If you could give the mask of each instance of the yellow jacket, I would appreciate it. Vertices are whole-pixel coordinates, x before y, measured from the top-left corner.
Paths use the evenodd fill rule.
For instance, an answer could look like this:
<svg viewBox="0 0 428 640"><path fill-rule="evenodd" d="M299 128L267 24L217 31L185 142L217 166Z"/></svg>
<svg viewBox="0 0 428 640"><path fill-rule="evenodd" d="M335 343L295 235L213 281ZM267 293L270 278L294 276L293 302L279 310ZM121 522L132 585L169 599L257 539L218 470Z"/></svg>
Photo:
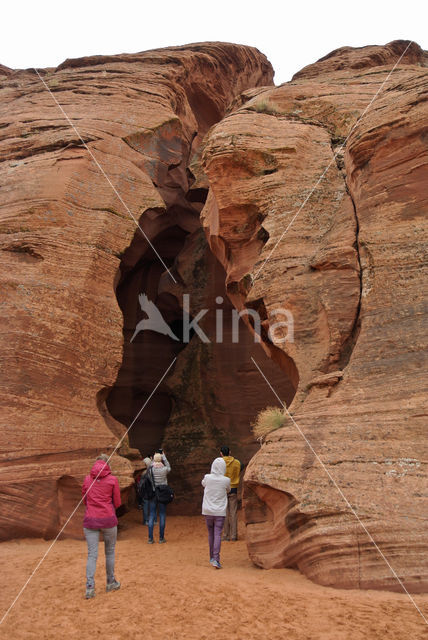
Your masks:
<svg viewBox="0 0 428 640"><path fill-rule="evenodd" d="M223 456L223 458L226 463L226 471L225 476L229 477L231 482L231 488L238 488L240 477L241 465L240 461L236 459L232 456Z"/></svg>

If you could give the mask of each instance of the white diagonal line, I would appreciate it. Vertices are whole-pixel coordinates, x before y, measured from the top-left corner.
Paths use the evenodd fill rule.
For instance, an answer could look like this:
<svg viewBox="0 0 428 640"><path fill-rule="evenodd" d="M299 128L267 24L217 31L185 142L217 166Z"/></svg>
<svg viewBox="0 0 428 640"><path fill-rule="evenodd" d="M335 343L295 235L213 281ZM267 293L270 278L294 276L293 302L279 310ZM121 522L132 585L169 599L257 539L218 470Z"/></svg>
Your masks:
<svg viewBox="0 0 428 640"><path fill-rule="evenodd" d="M23 586L5 613L0 621L0 625L2 624L22 594L37 571L38 570L57 541L59 537L81 504L98 477L102 470L96 476L84 495L76 506L59 532L48 548ZM106 465L108 463L142 412L175 362L177 357L174 358L139 411L124 434L117 443L114 449L106 462Z"/></svg>
<svg viewBox="0 0 428 640"><path fill-rule="evenodd" d="M370 101L351 128L344 141L335 153L326 168L318 179L314 186L306 197L272 249L252 279L254 283L278 246L312 195L315 190L323 179L331 166L336 160L337 155L339 155L345 146L347 141L355 128L370 108L384 86L388 81L394 71L413 42L411 40L403 52L386 78L382 83Z"/></svg>
<svg viewBox="0 0 428 640"><path fill-rule="evenodd" d="M428 621L420 609L411 595L407 590L402 581L393 568L388 560L375 541L373 537L359 517L340 487L323 462L304 433L288 410L286 406L282 401L269 381L266 377L253 357L251 359L277 399L306 443L337 490L367 535L374 546L389 568L391 572L398 582L427 625L428 625Z"/></svg>
<svg viewBox="0 0 428 640"><path fill-rule="evenodd" d="M91 150L88 146L71 120L48 86L45 81L36 68L34 70L45 87L71 127L79 138L94 162L111 187L115 194L122 204L156 255L176 285L177 282L175 278L152 243L127 205L100 164Z"/></svg>

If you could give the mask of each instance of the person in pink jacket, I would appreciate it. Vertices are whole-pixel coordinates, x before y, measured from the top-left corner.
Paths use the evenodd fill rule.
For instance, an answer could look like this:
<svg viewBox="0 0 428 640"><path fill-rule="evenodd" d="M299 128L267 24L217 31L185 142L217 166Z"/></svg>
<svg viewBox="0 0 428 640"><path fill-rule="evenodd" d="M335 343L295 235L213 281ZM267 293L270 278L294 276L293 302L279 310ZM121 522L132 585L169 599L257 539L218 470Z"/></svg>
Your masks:
<svg viewBox="0 0 428 640"><path fill-rule="evenodd" d="M95 597L95 572L98 553L99 533L103 532L105 550L107 582L106 591L113 591L120 588L120 583L114 577L115 547L117 536L117 521L116 510L121 504L120 490L117 477L113 476L107 463L108 457L102 453L97 459L90 472L85 478L82 488L83 501L86 507L83 526L88 548L88 553L86 571L86 592L85 597L89 599Z"/></svg>

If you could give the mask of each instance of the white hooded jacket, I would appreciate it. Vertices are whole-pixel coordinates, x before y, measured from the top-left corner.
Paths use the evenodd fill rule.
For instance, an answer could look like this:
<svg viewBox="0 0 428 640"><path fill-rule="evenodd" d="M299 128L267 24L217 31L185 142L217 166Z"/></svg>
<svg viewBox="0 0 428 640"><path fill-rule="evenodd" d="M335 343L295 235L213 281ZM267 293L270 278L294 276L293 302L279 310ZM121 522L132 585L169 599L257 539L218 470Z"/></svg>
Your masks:
<svg viewBox="0 0 428 640"><path fill-rule="evenodd" d="M227 502L227 495L231 487L229 478L224 475L226 471L226 464L223 458L216 458L213 462L211 468L211 473L205 475L202 481L204 488L204 493L202 507L202 514L214 516L226 516Z"/></svg>

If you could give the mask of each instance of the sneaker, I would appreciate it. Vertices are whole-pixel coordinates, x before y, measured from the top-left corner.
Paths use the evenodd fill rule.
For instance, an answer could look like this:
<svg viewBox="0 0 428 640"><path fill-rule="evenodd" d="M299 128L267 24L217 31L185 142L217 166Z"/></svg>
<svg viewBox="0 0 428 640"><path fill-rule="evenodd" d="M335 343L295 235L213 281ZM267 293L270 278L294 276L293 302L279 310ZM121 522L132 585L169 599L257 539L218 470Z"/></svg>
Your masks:
<svg viewBox="0 0 428 640"><path fill-rule="evenodd" d="M164 538L160 538L162 539L159 539L159 544L166 543L166 540Z"/></svg>
<svg viewBox="0 0 428 640"><path fill-rule="evenodd" d="M87 587L86 589L85 598L88 599L94 598L96 594L95 593L95 589L94 587L90 588Z"/></svg>
<svg viewBox="0 0 428 640"><path fill-rule="evenodd" d="M154 542L154 540L152 539L148 539L148 544L153 544Z"/></svg>
<svg viewBox="0 0 428 640"><path fill-rule="evenodd" d="M230 538L226 536L223 536L222 541L230 541Z"/></svg>
<svg viewBox="0 0 428 640"><path fill-rule="evenodd" d="M214 568L218 569L222 569L222 567L220 563L221 562L219 562L215 560L214 559L211 563Z"/></svg>
<svg viewBox="0 0 428 640"><path fill-rule="evenodd" d="M121 584L119 581L115 580L115 581L106 585L106 592L114 591L120 589Z"/></svg>

